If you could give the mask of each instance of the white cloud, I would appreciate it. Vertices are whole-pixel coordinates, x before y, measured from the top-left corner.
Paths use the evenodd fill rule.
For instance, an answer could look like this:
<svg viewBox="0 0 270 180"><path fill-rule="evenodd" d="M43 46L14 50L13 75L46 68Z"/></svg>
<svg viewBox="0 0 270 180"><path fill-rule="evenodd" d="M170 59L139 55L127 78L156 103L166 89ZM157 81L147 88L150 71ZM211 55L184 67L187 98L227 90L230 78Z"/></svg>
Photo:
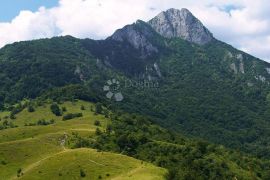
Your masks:
<svg viewBox="0 0 270 180"><path fill-rule="evenodd" d="M85 38L102 39L112 34L115 30L133 22L139 19L147 21L161 11L172 7L181 9L185 7L191 10L213 33L215 37L221 40L233 45L238 48L246 51L258 57L268 60L270 59L270 5L267 0L203 0L199 1L191 0L187 1L181 0L111 0L60 0L58 6L48 9L41 7L37 12L25 11L21 11L18 16L8 23L0 23L0 48L6 44L18 41L35 39L63 35L71 35L80 38Z"/></svg>
<svg viewBox="0 0 270 180"><path fill-rule="evenodd" d="M54 18L49 12L49 11L42 7L41 7L38 12L25 11L21 11L20 14L9 23L0 23L0 46L2 46L8 43L16 42L17 41L34 39L47 37L51 37L55 35L56 35L57 31L56 27L54 23Z"/></svg>

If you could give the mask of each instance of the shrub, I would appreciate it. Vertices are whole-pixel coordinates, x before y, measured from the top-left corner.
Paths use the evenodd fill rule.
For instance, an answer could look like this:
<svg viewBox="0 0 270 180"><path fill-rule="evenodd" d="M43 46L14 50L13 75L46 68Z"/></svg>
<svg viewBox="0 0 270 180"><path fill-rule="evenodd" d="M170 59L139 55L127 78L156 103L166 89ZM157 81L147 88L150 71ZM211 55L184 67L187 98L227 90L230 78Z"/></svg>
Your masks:
<svg viewBox="0 0 270 180"><path fill-rule="evenodd" d="M85 110L85 108L82 104L81 109L81 110Z"/></svg>
<svg viewBox="0 0 270 180"><path fill-rule="evenodd" d="M61 116L62 115L61 111L59 107L55 102L54 104L52 104L50 108L51 108L52 113L56 115L57 116Z"/></svg>
<svg viewBox="0 0 270 180"><path fill-rule="evenodd" d="M2 160L1 163L2 165L6 165L8 163L6 161Z"/></svg>
<svg viewBox="0 0 270 180"><path fill-rule="evenodd" d="M14 123L7 121L9 120L4 120L2 123L2 125L0 125L0 130L9 128L13 128L17 127L17 126L13 124Z"/></svg>
<svg viewBox="0 0 270 180"><path fill-rule="evenodd" d="M87 174L83 171L85 170L80 169L80 175L81 177L85 177L86 175Z"/></svg>
<svg viewBox="0 0 270 180"><path fill-rule="evenodd" d="M113 126L109 124L108 126L107 124L106 131L109 135L111 133L113 128L111 127Z"/></svg>
<svg viewBox="0 0 270 180"><path fill-rule="evenodd" d="M101 114L103 109L102 106L102 104L101 103L97 103L95 109L95 111L97 114Z"/></svg>
<svg viewBox="0 0 270 180"><path fill-rule="evenodd" d="M66 112L67 111L66 107L62 107L62 112Z"/></svg>
<svg viewBox="0 0 270 180"><path fill-rule="evenodd" d="M29 105L27 109L29 113L30 112L34 112L35 110L33 106L31 105Z"/></svg>
<svg viewBox="0 0 270 180"><path fill-rule="evenodd" d="M38 124L34 123L25 123L24 127L25 126L36 126Z"/></svg>
<svg viewBox="0 0 270 180"><path fill-rule="evenodd" d="M73 113L75 114L71 113L69 113L64 116L63 117L64 122L66 120L68 120L73 119L78 117L82 117L84 115L81 113Z"/></svg>
<svg viewBox="0 0 270 180"><path fill-rule="evenodd" d="M16 119L15 114L12 112L11 111L10 118L11 119Z"/></svg>
<svg viewBox="0 0 270 180"><path fill-rule="evenodd" d="M108 118L109 116L109 111L106 109L102 110L104 111L105 118Z"/></svg>
<svg viewBox="0 0 270 180"><path fill-rule="evenodd" d="M100 126L101 124L99 120L96 120L94 123L95 126Z"/></svg>
<svg viewBox="0 0 270 180"><path fill-rule="evenodd" d="M48 121L46 121L43 119L39 120L38 119L37 125L41 125L46 126L47 125L54 124L55 121L53 119Z"/></svg>
<svg viewBox="0 0 270 180"><path fill-rule="evenodd" d="M17 177L20 177L22 174L22 169L20 167L17 171Z"/></svg>
<svg viewBox="0 0 270 180"><path fill-rule="evenodd" d="M100 129L98 128L97 127L95 134L97 135L101 135L102 133Z"/></svg>

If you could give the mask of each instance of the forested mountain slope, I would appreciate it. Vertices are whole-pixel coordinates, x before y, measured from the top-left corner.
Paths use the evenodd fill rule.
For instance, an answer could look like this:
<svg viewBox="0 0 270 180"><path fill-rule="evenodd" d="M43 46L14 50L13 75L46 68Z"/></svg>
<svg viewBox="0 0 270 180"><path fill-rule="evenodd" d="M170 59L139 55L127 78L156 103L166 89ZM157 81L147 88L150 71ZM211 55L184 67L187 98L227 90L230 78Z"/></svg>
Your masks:
<svg viewBox="0 0 270 180"><path fill-rule="evenodd" d="M270 113L269 109L270 101L269 94L270 64L256 58L215 39L207 29L187 10L176 10L172 9L162 13L149 22L138 21L119 30L105 40L98 41L87 39L81 40L69 36L17 43L6 46L0 50L0 103L2 109L8 109L9 105L26 98L34 98L38 97L58 99L80 98L84 100L99 101L114 109L121 109L131 113L137 113L153 117L154 121L165 127L189 136L198 137L218 144L222 144L228 147L242 150L260 157L270 157L269 150L270 125L269 120ZM106 98L106 93L103 88L107 81L116 78L120 84L120 90L124 98L122 102L115 102Z"/></svg>

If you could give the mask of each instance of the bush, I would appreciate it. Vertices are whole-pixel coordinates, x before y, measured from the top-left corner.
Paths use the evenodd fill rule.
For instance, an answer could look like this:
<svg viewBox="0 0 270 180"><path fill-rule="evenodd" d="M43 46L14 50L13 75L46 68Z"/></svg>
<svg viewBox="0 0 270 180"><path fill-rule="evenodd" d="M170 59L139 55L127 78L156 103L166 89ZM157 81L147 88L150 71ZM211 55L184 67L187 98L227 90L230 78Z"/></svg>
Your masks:
<svg viewBox="0 0 270 180"><path fill-rule="evenodd" d="M38 124L34 123L25 123L25 126L36 126Z"/></svg>
<svg viewBox="0 0 270 180"><path fill-rule="evenodd" d="M6 165L8 163L6 161L2 160L1 163L2 165Z"/></svg>
<svg viewBox="0 0 270 180"><path fill-rule="evenodd" d="M87 174L83 171L85 170L80 169L80 175L81 177L85 177L86 175Z"/></svg>
<svg viewBox="0 0 270 180"><path fill-rule="evenodd" d="M62 113L59 107L55 102L54 104L52 104L50 108L51 108L52 113L56 115L57 116L61 116L62 114Z"/></svg>
<svg viewBox="0 0 270 180"><path fill-rule="evenodd" d="M62 112L66 112L67 111L66 107L62 107Z"/></svg>
<svg viewBox="0 0 270 180"><path fill-rule="evenodd" d="M23 173L22 174L22 169L20 167L17 171L17 177L20 177Z"/></svg>
<svg viewBox="0 0 270 180"><path fill-rule="evenodd" d="M85 110L85 108L82 104L81 109L81 110Z"/></svg>
<svg viewBox="0 0 270 180"><path fill-rule="evenodd" d="M54 124L55 121L53 119L49 121L45 121L43 118L42 120L38 120L37 125L41 125L46 126L47 125Z"/></svg>
<svg viewBox="0 0 270 180"><path fill-rule="evenodd" d="M69 113L64 116L63 117L64 122L66 120L68 120L73 119L78 117L82 117L84 115L81 113L77 113L71 114L73 113Z"/></svg>
<svg viewBox="0 0 270 180"><path fill-rule="evenodd" d="M31 105L29 105L27 109L29 113L30 112L34 112L35 110L33 106Z"/></svg>
<svg viewBox="0 0 270 180"><path fill-rule="evenodd" d="M101 124L99 120L96 120L94 123L95 126L100 126Z"/></svg>
<svg viewBox="0 0 270 180"><path fill-rule="evenodd" d="M15 115L12 111L10 114L10 119L16 119Z"/></svg>
<svg viewBox="0 0 270 180"><path fill-rule="evenodd" d="M102 133L102 131L98 128L97 127L95 134L97 135L101 135Z"/></svg>
<svg viewBox="0 0 270 180"><path fill-rule="evenodd" d="M102 104L101 103L97 103L95 109L95 111L97 114L101 114L103 109L102 106Z"/></svg>
<svg viewBox="0 0 270 180"><path fill-rule="evenodd" d="M17 126L13 124L14 123L7 121L9 120L4 120L2 123L2 125L0 125L0 130L6 129L9 128L13 128L17 127Z"/></svg>
<svg viewBox="0 0 270 180"><path fill-rule="evenodd" d="M112 131L113 130L112 125L109 124L108 126L107 124L106 131L109 135Z"/></svg>
<svg viewBox="0 0 270 180"><path fill-rule="evenodd" d="M106 109L102 110L104 111L105 118L108 118L109 116L109 111Z"/></svg>

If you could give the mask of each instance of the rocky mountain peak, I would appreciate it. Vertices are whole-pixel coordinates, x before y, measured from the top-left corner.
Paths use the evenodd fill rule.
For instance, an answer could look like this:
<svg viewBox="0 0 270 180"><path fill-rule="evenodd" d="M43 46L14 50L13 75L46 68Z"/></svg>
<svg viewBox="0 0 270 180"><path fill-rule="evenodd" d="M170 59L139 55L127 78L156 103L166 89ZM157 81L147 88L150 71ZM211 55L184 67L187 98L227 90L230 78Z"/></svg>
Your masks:
<svg viewBox="0 0 270 180"><path fill-rule="evenodd" d="M158 49L152 44L150 40L154 35L155 31L146 23L142 21L138 20L135 24L128 25L123 28L116 31L109 39L122 42L127 42L131 45L136 49L141 51L141 56L143 57L147 57L147 56L158 52Z"/></svg>
<svg viewBox="0 0 270 180"><path fill-rule="evenodd" d="M203 45L209 42L213 39L213 35L212 34L189 10L184 8L180 10L171 8L164 12L162 12L148 22L152 28L156 30L158 33L167 38L179 37L190 42L197 43L195 44Z"/></svg>

